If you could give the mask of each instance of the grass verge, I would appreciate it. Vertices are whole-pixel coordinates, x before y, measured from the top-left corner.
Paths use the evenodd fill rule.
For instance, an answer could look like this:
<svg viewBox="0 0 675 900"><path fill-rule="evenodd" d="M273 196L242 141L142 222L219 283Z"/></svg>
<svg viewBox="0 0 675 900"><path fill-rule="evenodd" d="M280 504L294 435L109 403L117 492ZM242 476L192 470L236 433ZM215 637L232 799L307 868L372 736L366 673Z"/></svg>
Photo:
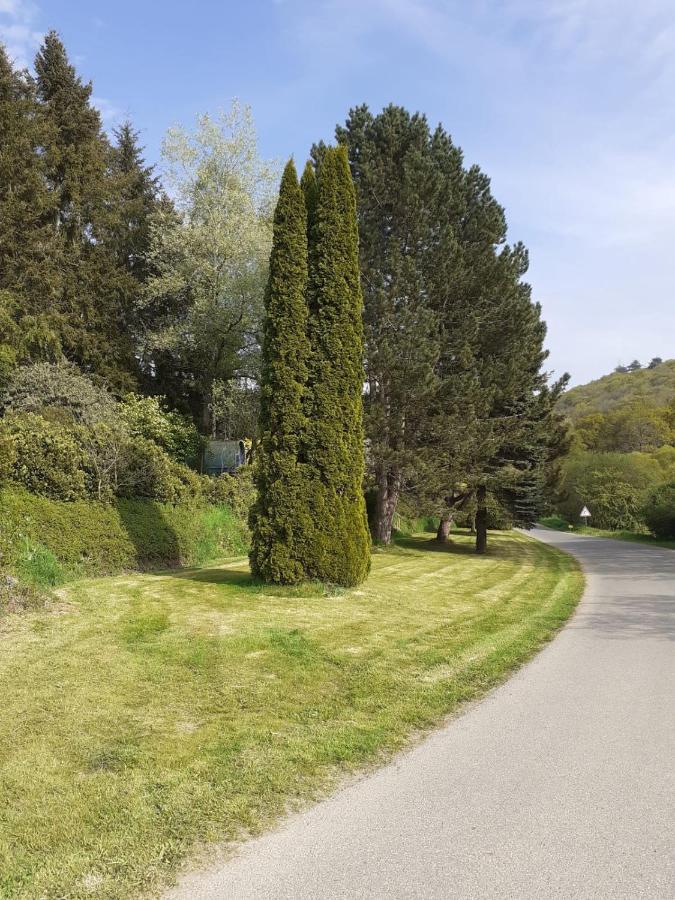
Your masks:
<svg viewBox="0 0 675 900"><path fill-rule="evenodd" d="M60 607L5 618L0 637L0 892L1 897L125 898L149 893L168 881L178 865L205 843L232 839L261 830L286 810L329 789L341 775L402 748L412 733L432 726L462 703L483 693L533 654L570 615L582 591L582 575L572 558L519 534L493 535L488 557L475 556L469 536L455 535L448 549L421 537L402 539L396 547L375 554L371 577L360 589L331 591L318 586L268 589L252 583L242 559L212 568L81 581L60 591Z"/></svg>
<svg viewBox="0 0 675 900"><path fill-rule="evenodd" d="M644 544L649 546L675 549L675 540L657 539L652 534L635 532L625 530L617 531L595 528L591 526L575 525L571 527L565 520L558 516L552 516L541 520L541 524L553 529L577 534L607 538Z"/></svg>

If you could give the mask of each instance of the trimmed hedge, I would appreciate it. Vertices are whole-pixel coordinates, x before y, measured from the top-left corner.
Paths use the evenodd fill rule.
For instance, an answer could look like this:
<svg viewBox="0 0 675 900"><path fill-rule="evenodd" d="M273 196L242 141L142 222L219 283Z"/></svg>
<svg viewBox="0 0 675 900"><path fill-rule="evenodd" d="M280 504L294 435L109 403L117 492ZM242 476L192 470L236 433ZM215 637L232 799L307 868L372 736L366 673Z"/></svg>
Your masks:
<svg viewBox="0 0 675 900"><path fill-rule="evenodd" d="M140 499L118 500L112 504L89 500L59 501L32 494L24 489L12 486L0 490L0 570L15 572L28 580L38 582L40 578L32 573L37 566L44 570L44 559L54 556L61 571L60 581L74 577L112 574L127 570L194 565L227 555L244 555L248 545L248 532L243 519L225 505L210 505L201 501L175 505Z"/></svg>

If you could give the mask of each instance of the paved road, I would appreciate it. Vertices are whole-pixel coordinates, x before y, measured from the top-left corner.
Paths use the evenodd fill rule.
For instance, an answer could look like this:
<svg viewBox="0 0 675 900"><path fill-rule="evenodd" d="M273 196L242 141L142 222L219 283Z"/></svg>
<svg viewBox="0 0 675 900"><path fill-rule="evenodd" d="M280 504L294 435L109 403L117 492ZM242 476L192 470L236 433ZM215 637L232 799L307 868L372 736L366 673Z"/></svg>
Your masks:
<svg viewBox="0 0 675 900"><path fill-rule="evenodd" d="M640 898L675 899L675 551L541 530L534 535L578 556L588 575L587 593L571 622L529 665L480 703L385 768L288 821L280 829L245 845L232 860L209 872L188 876L170 896L182 900L271 900L397 898L514 898L518 900Z"/></svg>

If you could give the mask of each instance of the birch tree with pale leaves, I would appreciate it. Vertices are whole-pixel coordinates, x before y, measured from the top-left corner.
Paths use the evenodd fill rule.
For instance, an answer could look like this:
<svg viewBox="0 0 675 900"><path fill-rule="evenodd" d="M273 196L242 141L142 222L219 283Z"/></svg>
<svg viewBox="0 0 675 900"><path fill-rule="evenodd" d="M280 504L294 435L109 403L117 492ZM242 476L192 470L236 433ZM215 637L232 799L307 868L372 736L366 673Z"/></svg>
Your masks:
<svg viewBox="0 0 675 900"><path fill-rule="evenodd" d="M177 125L168 131L162 146L163 176L175 208L164 210L153 226L151 248L147 259L151 272L145 298L149 320L156 324L146 335L144 350L151 362L160 387L174 395L182 393L182 404L191 410L203 433L211 432L215 398L257 379L260 327L271 242L271 218L278 180L278 166L260 158L251 110L235 101L227 112L199 115L194 132Z"/></svg>

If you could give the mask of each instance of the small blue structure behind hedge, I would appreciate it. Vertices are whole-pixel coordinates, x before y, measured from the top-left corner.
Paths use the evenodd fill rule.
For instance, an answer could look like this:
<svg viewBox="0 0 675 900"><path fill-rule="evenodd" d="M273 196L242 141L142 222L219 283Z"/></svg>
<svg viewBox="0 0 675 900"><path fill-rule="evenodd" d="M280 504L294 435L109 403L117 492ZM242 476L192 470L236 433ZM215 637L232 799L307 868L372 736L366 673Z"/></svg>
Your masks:
<svg viewBox="0 0 675 900"><path fill-rule="evenodd" d="M232 473L247 463L247 455L245 443L241 440L209 440L206 445L203 458L203 472L208 475L215 476L225 473Z"/></svg>

